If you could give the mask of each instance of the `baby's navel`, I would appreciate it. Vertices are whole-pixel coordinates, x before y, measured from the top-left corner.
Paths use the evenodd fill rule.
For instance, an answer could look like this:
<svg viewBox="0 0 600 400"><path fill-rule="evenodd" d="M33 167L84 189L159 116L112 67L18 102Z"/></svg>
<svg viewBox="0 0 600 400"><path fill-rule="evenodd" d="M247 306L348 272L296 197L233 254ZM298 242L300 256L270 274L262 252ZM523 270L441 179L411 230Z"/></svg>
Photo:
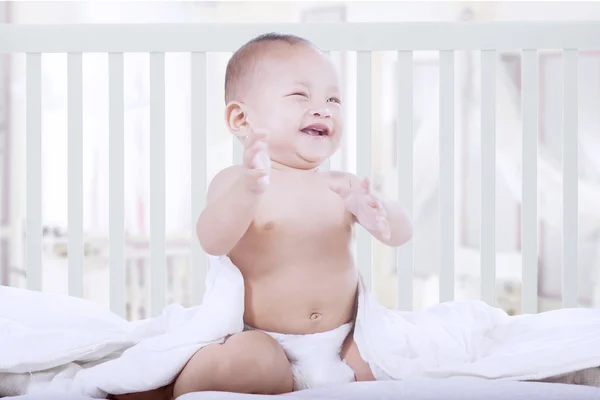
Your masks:
<svg viewBox="0 0 600 400"><path fill-rule="evenodd" d="M274 223L271 221L268 222L264 224L264 228L265 230L269 230L273 228L274 227Z"/></svg>
<svg viewBox="0 0 600 400"><path fill-rule="evenodd" d="M315 312L311 314L310 317L311 320L316 320L320 318L321 318L321 314L317 312Z"/></svg>

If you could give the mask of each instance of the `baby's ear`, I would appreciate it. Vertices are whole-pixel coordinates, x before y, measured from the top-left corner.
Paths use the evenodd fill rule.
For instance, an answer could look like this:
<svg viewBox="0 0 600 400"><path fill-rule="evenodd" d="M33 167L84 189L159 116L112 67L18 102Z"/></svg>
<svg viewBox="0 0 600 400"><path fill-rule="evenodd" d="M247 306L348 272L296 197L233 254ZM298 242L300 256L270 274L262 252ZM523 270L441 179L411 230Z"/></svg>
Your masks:
<svg viewBox="0 0 600 400"><path fill-rule="evenodd" d="M236 102L231 102L227 104L225 111L225 120L227 127L231 133L235 135L239 139L243 139L243 136L245 136L245 128L247 124L247 116L245 112L243 104Z"/></svg>

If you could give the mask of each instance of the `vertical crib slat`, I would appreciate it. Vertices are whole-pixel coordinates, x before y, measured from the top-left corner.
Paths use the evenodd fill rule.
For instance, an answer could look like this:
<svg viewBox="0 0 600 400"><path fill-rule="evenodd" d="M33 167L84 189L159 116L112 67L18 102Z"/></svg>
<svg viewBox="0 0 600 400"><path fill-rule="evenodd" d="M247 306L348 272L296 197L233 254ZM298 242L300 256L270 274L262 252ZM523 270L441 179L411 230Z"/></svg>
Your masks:
<svg viewBox="0 0 600 400"><path fill-rule="evenodd" d="M439 302L450 301L454 299L454 190L454 51L440 51L440 86L439 111L440 115L439 124L439 153L440 161L439 168L440 184L439 188L440 234L440 255Z"/></svg>
<svg viewBox="0 0 600 400"><path fill-rule="evenodd" d="M496 163L495 159L496 153L496 116L495 112L496 102L496 52L492 50L483 50L481 54L481 81L482 93L481 116L481 239L481 299L490 305L495 307L496 299L495 293L496 279L495 221L495 199L496 185L495 181L496 169Z"/></svg>
<svg viewBox="0 0 600 400"><path fill-rule="evenodd" d="M244 147L241 141L238 139L233 135L231 135L232 141L232 160L234 165L241 165L243 161L243 151ZM258 129L263 127L251 125L253 126L251 127ZM231 56L233 55L232 53Z"/></svg>
<svg viewBox="0 0 600 400"><path fill-rule="evenodd" d="M524 50L522 54L522 111L522 163L523 167L522 178L522 257L523 282L522 313L536 313L538 308L538 232L537 199L538 113L538 56L536 50Z"/></svg>
<svg viewBox="0 0 600 400"><path fill-rule="evenodd" d="M42 121L41 84L41 53L27 53L26 58L26 133L27 137L26 144L26 199L27 221L26 225L27 255L27 288L31 290L42 290L42 181L42 163L41 140Z"/></svg>
<svg viewBox="0 0 600 400"><path fill-rule="evenodd" d="M357 161L357 174L360 179L371 178L371 51L359 51L357 54ZM372 241L370 233L361 227L357 228L357 261L359 269L368 287L371 287L371 266L372 262L371 249Z"/></svg>
<svg viewBox="0 0 600 400"><path fill-rule="evenodd" d="M150 53L150 60L150 198L150 232L151 308L151 316L157 316L162 312L166 299L165 277L166 267L165 224L165 57L164 53Z"/></svg>
<svg viewBox="0 0 600 400"><path fill-rule="evenodd" d="M83 140L82 136L83 124L83 109L82 105L83 99L82 90L82 53L67 54L68 100L68 291L70 296L83 297Z"/></svg>
<svg viewBox="0 0 600 400"><path fill-rule="evenodd" d="M4 226L0 230L0 285L10 285L10 274L9 265L11 264L9 260L7 260L10 253L7 250L8 241L4 239L4 234L9 231L10 228L4 230ZM0 130L0 153L4 158L8 152L8 146L6 146L5 138L8 132L5 130ZM0 93L7 93L7 88L9 87L9 83L4 80L0 80ZM0 210L4 210L4 204L3 200L4 192L3 187L0 187ZM5 177L5 170L4 165L0 162L0 177ZM0 120L6 121L6 109L3 109L0 113ZM0 71L4 72L5 68L4 66L0 67ZM5 183L2 178L0 182ZM12 251L15 251L13 247Z"/></svg>
<svg viewBox="0 0 600 400"><path fill-rule="evenodd" d="M398 81L398 103L397 108L398 132L397 148L398 192L398 200L406 209L409 215L413 215L413 51L399 51L398 56L398 67L397 71ZM413 309L413 284L414 276L413 253L413 244L412 240L397 249L397 286L398 292L397 309L409 311Z"/></svg>
<svg viewBox="0 0 600 400"><path fill-rule="evenodd" d="M191 53L191 60L191 177L191 203L192 216L191 227L192 231L190 272L191 276L191 302L195 305L200 304L204 295L206 274L208 269L207 257L196 238L196 227L197 219L205 206L205 196L207 188L207 115L206 111L207 105L206 95L207 91L206 76L206 53Z"/></svg>
<svg viewBox="0 0 600 400"><path fill-rule="evenodd" d="M232 152L233 164L238 165L242 163L243 159L243 146L241 142L236 138L232 135L232 147L233 145Z"/></svg>
<svg viewBox="0 0 600 400"><path fill-rule="evenodd" d="M563 92L563 219L563 288L562 299L563 307L570 308L578 306L578 83L579 79L578 68L578 50L568 49L563 52Z"/></svg>
<svg viewBox="0 0 600 400"><path fill-rule="evenodd" d="M124 58L122 53L109 53L108 57L109 79L109 219L110 293L110 308L112 312L124 318L126 309L125 294L126 285L125 256L124 189L124 171L125 167L124 160Z"/></svg>
<svg viewBox="0 0 600 400"><path fill-rule="evenodd" d="M331 168L331 159L326 159L320 167L321 170L330 170ZM325 56L329 58L331 55L330 51L324 51L323 53Z"/></svg>

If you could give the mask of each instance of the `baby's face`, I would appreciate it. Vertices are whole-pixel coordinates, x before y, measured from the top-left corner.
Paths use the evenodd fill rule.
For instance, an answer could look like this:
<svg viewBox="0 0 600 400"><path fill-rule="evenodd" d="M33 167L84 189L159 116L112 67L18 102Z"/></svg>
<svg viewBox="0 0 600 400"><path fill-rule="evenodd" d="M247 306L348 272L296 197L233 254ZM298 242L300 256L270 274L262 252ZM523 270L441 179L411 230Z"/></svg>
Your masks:
<svg viewBox="0 0 600 400"><path fill-rule="evenodd" d="M307 46L298 45L294 46L280 45L270 49L267 57L260 61L258 72L247 99L249 124L253 127L265 129L270 132L267 141L270 156L273 161L290 167L305 169L315 168L338 150L343 130L343 124L341 91L338 73L329 59L314 49Z"/></svg>

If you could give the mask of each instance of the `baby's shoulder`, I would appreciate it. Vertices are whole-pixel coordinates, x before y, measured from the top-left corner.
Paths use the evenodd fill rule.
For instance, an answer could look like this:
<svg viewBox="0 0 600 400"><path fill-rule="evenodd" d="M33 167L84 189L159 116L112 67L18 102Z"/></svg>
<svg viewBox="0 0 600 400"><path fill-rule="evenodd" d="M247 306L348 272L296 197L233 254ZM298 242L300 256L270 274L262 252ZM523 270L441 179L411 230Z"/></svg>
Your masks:
<svg viewBox="0 0 600 400"><path fill-rule="evenodd" d="M211 180L210 185L215 186L228 185L238 178L243 174L244 170L243 166L239 165L232 165L221 170L217 172Z"/></svg>
<svg viewBox="0 0 600 400"><path fill-rule="evenodd" d="M332 170L333 171L324 171L328 179L333 183L350 187L354 186L361 181L359 179L355 174L349 172Z"/></svg>
<svg viewBox="0 0 600 400"><path fill-rule="evenodd" d="M242 174L245 169L242 165L232 165L218 171L214 176L212 181L216 181L226 179L228 179L232 177L238 177Z"/></svg>
<svg viewBox="0 0 600 400"><path fill-rule="evenodd" d="M240 165L233 165L223 169L216 173L209 183L207 190L207 197L210 199L218 196L224 190L232 185L235 181L241 177L244 172L244 167Z"/></svg>

